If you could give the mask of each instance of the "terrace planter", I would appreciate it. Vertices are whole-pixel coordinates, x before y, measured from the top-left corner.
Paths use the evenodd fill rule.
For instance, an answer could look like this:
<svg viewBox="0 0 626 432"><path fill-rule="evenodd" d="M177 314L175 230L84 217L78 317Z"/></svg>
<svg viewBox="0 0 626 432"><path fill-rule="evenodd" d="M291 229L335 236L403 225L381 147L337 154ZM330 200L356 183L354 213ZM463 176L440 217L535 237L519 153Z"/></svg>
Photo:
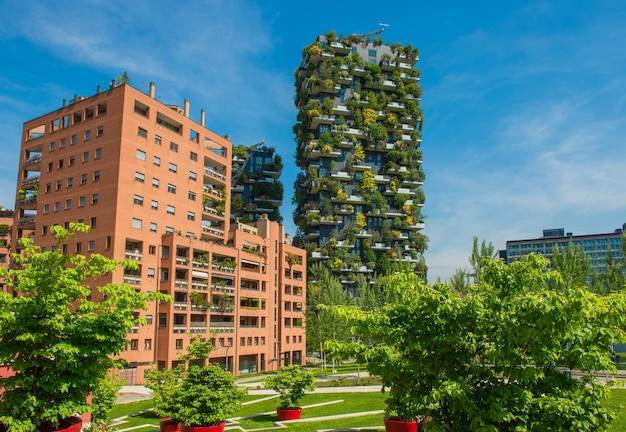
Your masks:
<svg viewBox="0 0 626 432"><path fill-rule="evenodd" d="M416 421L407 422L396 419L390 418L384 418L384 423L386 432L418 432L418 425Z"/></svg>
<svg viewBox="0 0 626 432"><path fill-rule="evenodd" d="M278 421L291 420L296 420L301 418L302 410L302 408L289 409L278 407L277 410Z"/></svg>
<svg viewBox="0 0 626 432"><path fill-rule="evenodd" d="M224 432L226 422L224 421L216 425L206 426L186 426L182 423L180 423L180 432Z"/></svg>
<svg viewBox="0 0 626 432"><path fill-rule="evenodd" d="M180 424L178 421L169 419L170 420L164 420L160 422L160 431L163 432L180 432Z"/></svg>
<svg viewBox="0 0 626 432"><path fill-rule="evenodd" d="M38 430L42 432L80 432L82 428L83 422L81 418L77 417L69 417L60 421L58 427L54 427L45 424L40 426Z"/></svg>

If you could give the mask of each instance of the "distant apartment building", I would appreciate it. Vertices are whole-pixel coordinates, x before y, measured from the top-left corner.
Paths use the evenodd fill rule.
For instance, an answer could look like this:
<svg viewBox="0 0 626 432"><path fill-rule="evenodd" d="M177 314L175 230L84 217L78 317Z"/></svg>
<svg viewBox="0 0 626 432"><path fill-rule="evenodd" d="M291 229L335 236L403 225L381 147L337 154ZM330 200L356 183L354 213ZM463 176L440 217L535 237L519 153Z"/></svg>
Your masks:
<svg viewBox="0 0 626 432"><path fill-rule="evenodd" d="M380 261L404 261L420 274L425 272L422 255L426 248L422 210L425 199L422 187L425 176L422 168L421 133L422 127L420 71L414 68L418 60L418 50L408 45L383 43L382 38L353 35L344 38L332 32L320 36L303 50L303 59L296 73L296 105L299 111L294 129L297 144L296 163L301 171L294 185L296 210L293 218L299 228L303 246L309 251L309 262L322 262L331 269L347 289L355 288L359 275L371 279Z"/></svg>
<svg viewBox="0 0 626 432"><path fill-rule="evenodd" d="M244 223L256 221L261 215L266 214L270 220L282 222L282 217L280 213L280 207L283 201L284 187L279 179L283 169L282 158L276 152L274 148L265 146L264 142L248 147L241 145L234 147L233 154L231 213L233 219Z"/></svg>
<svg viewBox="0 0 626 432"><path fill-rule="evenodd" d="M581 235L575 235L565 232L564 228L550 229L544 229L542 237L533 239L515 240L506 241L506 250L500 252L500 258L504 259L507 264L514 262L531 253L540 255L552 260L553 252L555 246L562 250L568 248L570 244L584 252L591 262L592 273L602 273L605 268L606 260L609 250L614 261L624 261L622 250L622 234L626 228L626 223L622 227L608 233Z"/></svg>
<svg viewBox="0 0 626 432"><path fill-rule="evenodd" d="M183 107L165 105L156 98L154 83L146 94L130 86L111 83L110 88L88 97L75 97L57 110L24 123L20 155L12 245L21 237L30 236L46 251L56 244L49 227L80 221L92 226L91 231L61 245L64 253L98 254L117 259L131 259L138 262L139 270L119 270L98 283L116 282L129 284L141 291L158 291L172 295L174 302L152 304L148 311L137 311L148 324L133 329L128 336L129 343L123 357L131 363L120 375L130 384L142 382L146 370L154 366L171 368L193 337L212 339L216 348L210 359L236 374L274 370L280 365L303 362L305 350L304 309L306 256L304 251L293 246L282 226L261 214L250 224L230 222L232 143L205 127L205 113L201 110L199 123L191 120L188 100Z"/></svg>

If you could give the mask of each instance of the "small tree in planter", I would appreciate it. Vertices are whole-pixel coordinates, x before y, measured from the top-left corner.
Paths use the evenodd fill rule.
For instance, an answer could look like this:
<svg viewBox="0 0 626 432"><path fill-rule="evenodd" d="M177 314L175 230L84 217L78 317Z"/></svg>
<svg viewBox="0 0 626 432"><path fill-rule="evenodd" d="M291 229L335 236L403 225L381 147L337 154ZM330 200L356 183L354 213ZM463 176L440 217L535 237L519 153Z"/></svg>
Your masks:
<svg viewBox="0 0 626 432"><path fill-rule="evenodd" d="M29 432L43 428L49 430L72 426L80 430L80 423L73 419L72 414L89 412L87 397L97 389L100 381L112 367L120 367L122 362L111 357L121 353L126 344L128 331L142 321L133 314L138 309L145 309L149 300L165 300L170 297L159 294L138 293L129 285L112 283L96 288L102 300L97 302L90 300L92 290L88 285L97 277L111 273L119 267L137 268L137 263L128 260L118 261L94 254L89 258L79 255L66 255L60 252L63 243L77 232L88 232L89 226L72 223L69 231L57 225L51 228L58 242L58 248L54 251L41 252L31 239L21 239L22 255L14 254L13 259L17 269L0 269L0 274L14 289L17 296L0 292L0 363L5 364L14 374L0 379L0 384L5 390L0 397L0 423L11 432Z"/></svg>
<svg viewBox="0 0 626 432"><path fill-rule="evenodd" d="M179 430L179 425L180 419L176 418L174 413L175 395L183 370L182 363L178 368L172 369L152 369L148 371L145 386L152 390L152 399L155 414L166 419L160 423L161 432L175 432Z"/></svg>
<svg viewBox="0 0 626 432"><path fill-rule="evenodd" d="M280 406L277 408L278 420L287 420L300 418L302 410L299 403L305 392L314 390L315 386L315 378L311 372L303 370L300 366L296 365L279 367L277 375L268 377L265 382L265 386L272 389L280 394Z"/></svg>

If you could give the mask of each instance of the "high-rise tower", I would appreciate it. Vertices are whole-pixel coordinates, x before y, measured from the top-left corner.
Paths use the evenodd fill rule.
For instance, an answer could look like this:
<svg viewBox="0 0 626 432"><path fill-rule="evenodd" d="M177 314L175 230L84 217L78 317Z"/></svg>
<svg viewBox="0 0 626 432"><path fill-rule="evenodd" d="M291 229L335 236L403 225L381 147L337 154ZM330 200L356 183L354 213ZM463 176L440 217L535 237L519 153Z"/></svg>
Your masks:
<svg viewBox="0 0 626 432"><path fill-rule="evenodd" d="M399 44L385 45L382 39L356 35L340 38L332 31L304 48L302 62L296 73L296 105L299 111L294 129L297 143L296 163L302 170L294 186L296 191L294 219L300 230L299 239L308 252L310 262L323 261L339 276L344 286L351 287L361 274L369 278L391 261L408 262L416 272L425 273L422 255L426 247L426 238L421 232L424 226L421 210L424 202L421 142L422 113L420 106L421 88L418 84L420 73L414 66L418 60L418 49Z"/></svg>

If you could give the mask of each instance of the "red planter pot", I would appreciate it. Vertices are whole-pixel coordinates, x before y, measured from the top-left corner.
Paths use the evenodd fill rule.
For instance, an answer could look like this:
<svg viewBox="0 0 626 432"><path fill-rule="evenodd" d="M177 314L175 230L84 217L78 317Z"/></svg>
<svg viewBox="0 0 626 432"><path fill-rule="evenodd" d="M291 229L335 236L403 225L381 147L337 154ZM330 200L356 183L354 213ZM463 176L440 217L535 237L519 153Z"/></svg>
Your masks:
<svg viewBox="0 0 626 432"><path fill-rule="evenodd" d="M180 432L180 423L177 421L173 420L169 419L171 420L164 420L160 422L160 431L163 432Z"/></svg>
<svg viewBox="0 0 626 432"><path fill-rule="evenodd" d="M411 422L407 422L386 418L384 420L385 428L386 432L417 432L418 430L417 424L415 421Z"/></svg>
<svg viewBox="0 0 626 432"><path fill-rule="evenodd" d="M39 429L39 431L44 432L80 432L82 428L83 422L81 418L77 417L69 417L64 419L59 423L58 427L54 428L48 425L42 425Z"/></svg>
<svg viewBox="0 0 626 432"><path fill-rule="evenodd" d="M279 408L281 407L277 408L277 413L278 419L279 421L286 420L294 420L299 419L301 418L302 408L290 409Z"/></svg>
<svg viewBox="0 0 626 432"><path fill-rule="evenodd" d="M209 426L186 426L182 423L180 423L180 432L224 432L226 423L225 421L217 425Z"/></svg>

